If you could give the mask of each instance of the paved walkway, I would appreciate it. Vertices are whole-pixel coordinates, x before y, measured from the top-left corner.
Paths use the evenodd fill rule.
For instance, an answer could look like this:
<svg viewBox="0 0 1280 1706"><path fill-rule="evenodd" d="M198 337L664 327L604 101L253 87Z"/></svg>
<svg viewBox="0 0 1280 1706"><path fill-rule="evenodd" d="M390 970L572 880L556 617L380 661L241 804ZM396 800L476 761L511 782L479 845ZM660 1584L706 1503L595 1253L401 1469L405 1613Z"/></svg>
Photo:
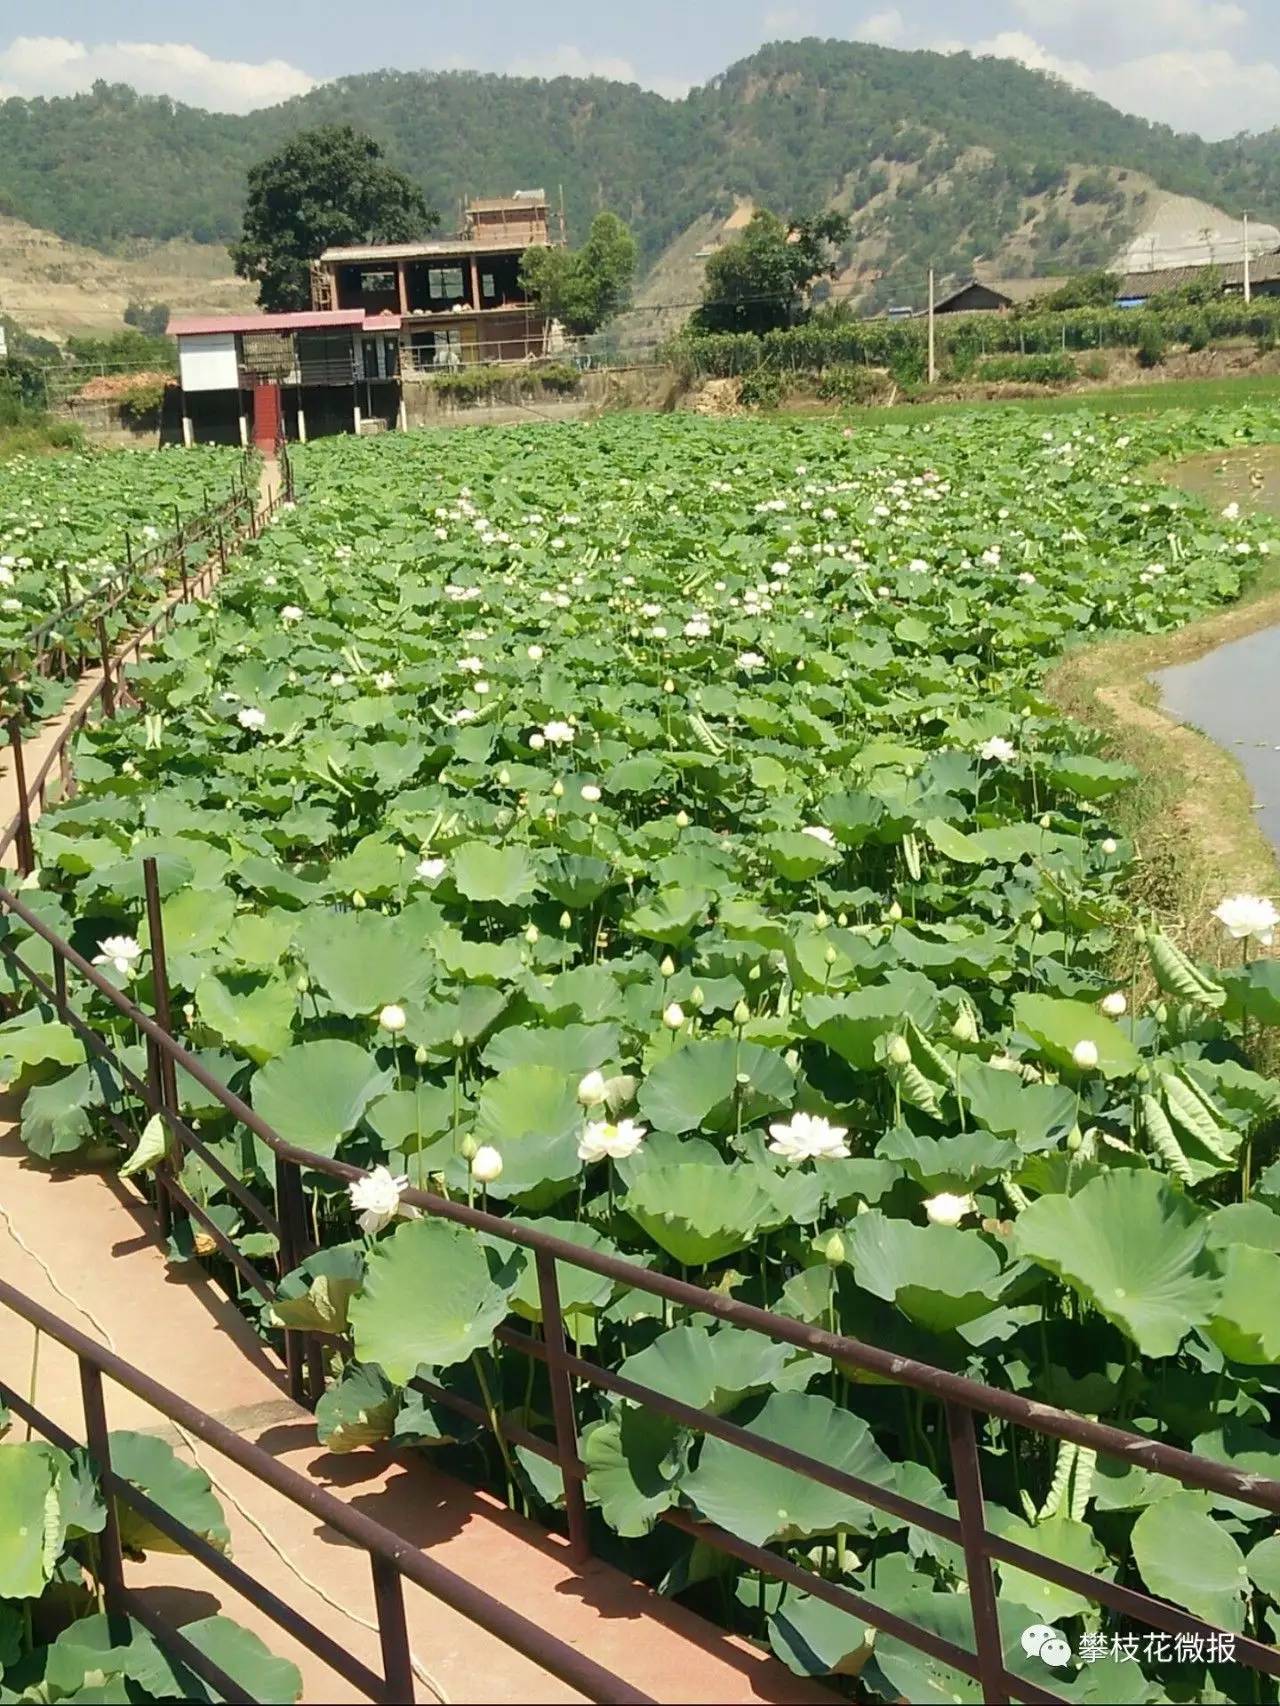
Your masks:
<svg viewBox="0 0 1280 1706"><path fill-rule="evenodd" d="M832 1696L601 1562L572 1569L565 1542L508 1511L497 1500L436 1472L421 1454L372 1451L334 1457L317 1445L313 1419L288 1399L280 1372L242 1316L195 1265L167 1265L146 1207L112 1171L55 1171L30 1159L17 1134L18 1109L0 1100L0 1277L297 1469L659 1702L831 1702ZM201 1445L199 1459L219 1484L237 1563L375 1669L379 1663L368 1558L304 1511ZM405 1587L412 1652L434 1681L417 1683L421 1701L439 1693L450 1702L567 1702L581 1697L419 1588ZM126 1567L126 1579L183 1622L221 1609L257 1631L272 1650L299 1664L306 1702L343 1702L363 1697L187 1556L155 1555ZM75 1358L46 1339L37 1348L27 1323L0 1310L0 1375L75 1436L84 1437ZM107 1385L108 1420L113 1427L161 1430L189 1457L190 1448L140 1400ZM11 778L0 778L0 815L10 810Z"/></svg>

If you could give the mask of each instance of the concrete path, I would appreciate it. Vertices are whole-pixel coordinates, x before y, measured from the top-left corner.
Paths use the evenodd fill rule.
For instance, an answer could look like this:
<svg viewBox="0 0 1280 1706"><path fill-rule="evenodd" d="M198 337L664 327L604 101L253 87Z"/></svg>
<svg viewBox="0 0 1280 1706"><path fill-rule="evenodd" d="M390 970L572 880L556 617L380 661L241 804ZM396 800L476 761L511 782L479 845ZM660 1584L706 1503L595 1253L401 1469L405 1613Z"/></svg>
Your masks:
<svg viewBox="0 0 1280 1706"><path fill-rule="evenodd" d="M57 1171L31 1159L17 1135L19 1109L0 1099L0 1277L333 1493L659 1702L830 1702L834 1697L603 1563L571 1568L565 1542L505 1509L499 1501L435 1471L421 1454L372 1451L334 1457L317 1445L313 1418L288 1400L281 1371L241 1314L195 1265L167 1265L148 1209L112 1171ZM372 1668L380 1667L368 1558L310 1515L202 1445L195 1455L218 1486L237 1562ZM412 1652L431 1680L417 1682L418 1699L463 1702L566 1702L582 1698L489 1634L413 1585L405 1589ZM305 1703L344 1702L364 1697L188 1556L155 1555L126 1567L126 1578L173 1618L185 1621L220 1609L254 1629L274 1652L292 1659L303 1673ZM78 1439L85 1434L75 1357L0 1308L0 1377ZM141 1401L107 1383L110 1426L160 1431L189 1459L192 1446ZM12 777L0 777L0 815L11 810Z"/></svg>

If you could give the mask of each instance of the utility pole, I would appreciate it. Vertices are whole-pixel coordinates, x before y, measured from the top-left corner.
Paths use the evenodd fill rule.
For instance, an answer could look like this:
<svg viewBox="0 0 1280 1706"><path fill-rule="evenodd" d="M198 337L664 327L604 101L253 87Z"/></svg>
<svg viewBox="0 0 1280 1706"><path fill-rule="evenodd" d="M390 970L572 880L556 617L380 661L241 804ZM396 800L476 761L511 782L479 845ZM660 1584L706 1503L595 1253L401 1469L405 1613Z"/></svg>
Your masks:
<svg viewBox="0 0 1280 1706"><path fill-rule="evenodd" d="M1251 303L1250 253L1249 246L1249 209L1244 209L1242 215L1243 239L1243 296L1246 306Z"/></svg>
<svg viewBox="0 0 1280 1706"><path fill-rule="evenodd" d="M934 268L928 270L928 321L927 325L928 345L928 382L930 386L935 385L937 377L935 335L935 279Z"/></svg>

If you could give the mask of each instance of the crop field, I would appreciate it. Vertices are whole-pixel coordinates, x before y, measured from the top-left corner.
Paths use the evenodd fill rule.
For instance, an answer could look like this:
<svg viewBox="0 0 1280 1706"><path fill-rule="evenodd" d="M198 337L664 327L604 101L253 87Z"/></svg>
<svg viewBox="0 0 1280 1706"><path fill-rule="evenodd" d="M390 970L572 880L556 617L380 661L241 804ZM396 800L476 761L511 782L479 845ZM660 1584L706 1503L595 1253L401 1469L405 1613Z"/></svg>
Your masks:
<svg viewBox="0 0 1280 1706"><path fill-rule="evenodd" d="M1111 815L1132 775L1043 697L1042 676L1068 646L1112 632L1163 631L1241 593L1273 545L1274 526L1149 483L1154 460L1280 436L1280 407L1134 417L988 410L852 431L831 420L714 422L668 417L324 442L297 453L299 500L129 677L142 706L80 738L77 795L37 825L38 878L23 897L146 1008L153 1002L140 859L157 858L176 1025L203 1061L291 1142L385 1174L356 1189L306 1176L318 1253L286 1281L276 1315L243 1296L265 1333L285 1322L326 1334L319 1437L338 1452L394 1437L554 1523L559 1475L406 1387L416 1375L545 1434L551 1407L541 1370L490 1345L503 1319L541 1323L533 1262L455 1225L397 1213L403 1178L794 1317L1266 1474L1280 1473L1280 1169L1272 1136L1280 1088L1248 1064L1250 1041L1280 1018L1280 983L1265 905L1226 907L1227 971L1196 964L1130 898L1137 853ZM815 1676L858 1677L859 1698L978 1700L979 1685L812 1595L756 1576L657 1520L682 1507L967 1646L972 1628L959 1547L622 1399L579 1393L587 1492L602 1551ZM727 1326L710 1328L637 1291L562 1267L566 1331L606 1367L941 1510L955 1511L939 1415L903 1392ZM1233 1632L1280 1636L1280 1544L1263 1512L992 1423L980 1438L990 1526L1036 1552L1157 1595ZM1227 1654L1113 1653L1114 1622L1067 1589L996 1567L1011 1667L1049 1687L1017 1631L1052 1623L1074 1655L1050 1684L1079 1700L1266 1699ZM21 1136L34 1155L64 1165L126 1153L99 1116L107 1105L133 1125L141 1168L158 1153L136 1105L51 1012L29 1007L0 1027L0 1075L25 1093ZM271 1155L188 1079L183 1107L224 1165L270 1201ZM273 1250L206 1165L188 1158L181 1183L253 1260ZM98 513L94 550L110 556L124 513ZM158 479L180 481L202 461L160 457ZM0 510L21 512L14 474Z"/></svg>
<svg viewBox="0 0 1280 1706"><path fill-rule="evenodd" d="M0 464L0 647L10 653L37 624L106 583L112 583L127 569L127 549L138 554L175 532L178 516L185 520L227 496L242 459L237 451L208 447L193 456L171 451L147 456L130 452L54 457L17 457Z"/></svg>

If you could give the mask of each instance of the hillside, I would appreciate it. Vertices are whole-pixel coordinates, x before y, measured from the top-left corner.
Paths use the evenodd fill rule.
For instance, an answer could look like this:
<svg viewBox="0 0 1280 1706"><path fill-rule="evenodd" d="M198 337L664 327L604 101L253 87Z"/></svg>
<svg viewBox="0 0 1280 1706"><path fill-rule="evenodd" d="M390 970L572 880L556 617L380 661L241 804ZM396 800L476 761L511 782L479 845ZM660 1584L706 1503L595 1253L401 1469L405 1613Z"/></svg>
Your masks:
<svg viewBox="0 0 1280 1706"><path fill-rule="evenodd" d="M612 206L633 224L646 267L699 222L685 249L748 201L794 212L836 202L854 214L858 231L845 263L868 304L889 299L931 263L944 275L968 272L975 256L1007 258L1030 271L1057 272L1106 261L1142 224L1142 196L1157 190L1229 207L1248 204L1262 220L1280 219L1280 133L1214 145L1131 116L1017 63L808 39L764 48L678 101L602 79L535 80L471 73L374 73L320 86L303 97L241 117L212 114L103 84L84 97L0 102L0 210L77 243L113 251L140 241L222 244L236 233L245 169L292 131L322 122L349 121L375 134L451 223L463 194L539 183L564 192L571 233L581 232L597 207Z"/></svg>

